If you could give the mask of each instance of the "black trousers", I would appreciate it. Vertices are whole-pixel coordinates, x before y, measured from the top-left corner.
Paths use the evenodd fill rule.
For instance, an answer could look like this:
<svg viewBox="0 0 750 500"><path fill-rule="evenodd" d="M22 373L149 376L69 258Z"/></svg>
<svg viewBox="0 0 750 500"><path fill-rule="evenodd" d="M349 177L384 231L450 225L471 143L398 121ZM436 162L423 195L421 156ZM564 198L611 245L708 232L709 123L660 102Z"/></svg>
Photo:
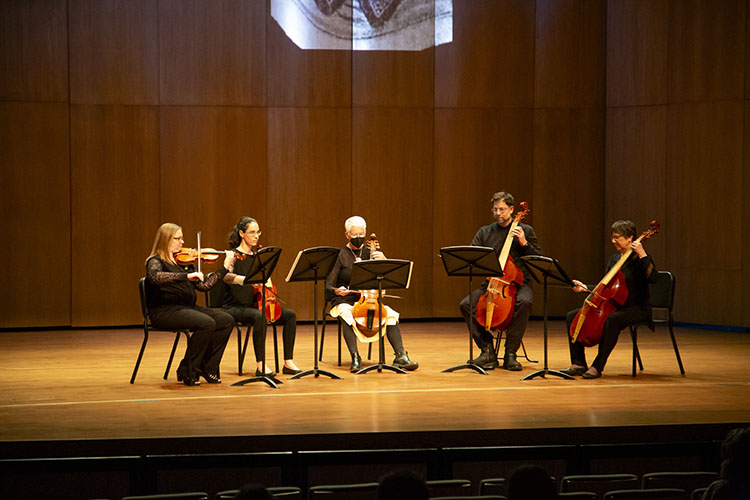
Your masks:
<svg viewBox="0 0 750 500"><path fill-rule="evenodd" d="M515 300L513 315L506 332L505 352L515 354L520 346L529 318L533 301L533 292L531 286L525 283L517 289ZM486 290L482 287L473 291L470 296L466 296L460 303L460 309L468 328L471 329L470 322L474 323L472 334L475 342L480 349L492 346L493 336L476 320L476 309L477 301Z"/></svg>
<svg viewBox="0 0 750 500"><path fill-rule="evenodd" d="M167 330L178 329L190 329L192 333L189 352L185 353L190 359L194 373L189 375L196 379L197 373L212 374L219 374L219 367L226 346L231 334L234 324L233 318L224 312L199 306L188 306L173 304L154 307L150 312L150 318L154 327ZM187 360L183 359L180 365L181 369L186 370Z"/></svg>
<svg viewBox="0 0 750 500"><path fill-rule="evenodd" d="M610 314L604 324L601 339L598 345L598 353L591 366L595 367L599 372L603 372L606 363L618 340L620 332L624 329L637 323L649 321L649 310L647 306L634 306L615 311ZM579 341L574 342L569 342L571 364L588 367L585 355L585 347ZM567 332L570 332L570 327L579 309L568 311L566 318Z"/></svg>
<svg viewBox="0 0 750 500"><path fill-rule="evenodd" d="M395 353L399 353L404 351L402 336L398 323L395 325L386 325L386 337L391 345ZM345 321L341 320L342 330L342 334L350 354L358 353L357 338L351 326L346 323Z"/></svg>
<svg viewBox="0 0 750 500"><path fill-rule="evenodd" d="M251 307L230 307L223 310L228 313L236 320L246 324L253 323L253 343L257 363L265 359L265 345L263 341L263 316L259 309ZM282 307L280 319L275 323L283 325L283 340L284 360L292 360L296 335L296 314L293 310Z"/></svg>

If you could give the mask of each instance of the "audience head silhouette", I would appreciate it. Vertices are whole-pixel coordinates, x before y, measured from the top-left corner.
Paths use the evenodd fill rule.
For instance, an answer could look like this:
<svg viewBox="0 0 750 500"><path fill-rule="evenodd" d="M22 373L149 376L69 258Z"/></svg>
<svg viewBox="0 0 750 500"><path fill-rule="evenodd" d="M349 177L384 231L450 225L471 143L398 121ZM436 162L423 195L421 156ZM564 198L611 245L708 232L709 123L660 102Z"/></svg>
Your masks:
<svg viewBox="0 0 750 500"><path fill-rule="evenodd" d="M248 483L242 487L234 498L237 500L273 500L272 495L266 490L264 486L258 483Z"/></svg>
<svg viewBox="0 0 750 500"><path fill-rule="evenodd" d="M508 480L507 489L507 494L508 500L548 500L557 498L554 484L550 476L541 467L534 465L523 465L513 471Z"/></svg>
<svg viewBox="0 0 750 500"><path fill-rule="evenodd" d="M404 469L400 469L389 472L380 479L377 491L377 496L378 500L427 500L429 497L429 491L425 482L422 478L412 471Z"/></svg>

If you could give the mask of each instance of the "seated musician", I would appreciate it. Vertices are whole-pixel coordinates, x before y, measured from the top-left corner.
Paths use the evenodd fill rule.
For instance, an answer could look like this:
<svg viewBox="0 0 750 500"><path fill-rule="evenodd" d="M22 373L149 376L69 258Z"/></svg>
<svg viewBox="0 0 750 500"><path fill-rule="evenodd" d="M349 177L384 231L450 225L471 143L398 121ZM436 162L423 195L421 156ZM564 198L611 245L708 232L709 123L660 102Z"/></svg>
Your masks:
<svg viewBox="0 0 750 500"><path fill-rule="evenodd" d="M491 212L495 220L492 224L481 227L474 236L471 245L491 247L500 252L507 238L514 238L509 252L516 266L523 270L523 284L517 288L512 316L506 331L505 351L502 368L513 371L519 371L523 368L516 358L516 353L521 344L531 310L533 294L530 282L531 278L527 266L520 259L526 255L541 255L542 251L539 245L533 227L527 224L519 223L509 235L514 217L515 203L514 197L510 193L496 192L491 199ZM499 364L493 348L493 335L477 321L476 309L479 298L487 291L488 283L485 279L480 288L473 291L460 302L460 309L467 325L473 336L474 341L481 351L478 357L467 361L486 369L495 369ZM469 309L473 303L473 309Z"/></svg>
<svg viewBox="0 0 750 500"><path fill-rule="evenodd" d="M357 349L357 337L364 342L378 341L377 334L371 337L367 337L361 333L354 319L352 312L353 307L360 297L360 293L355 290L349 290L349 286L353 264L357 261L371 259L385 259L384 253L376 250L370 255L369 249L363 248L366 232L366 222L362 217L354 216L345 221L345 233L348 243L340 250L336 261L326 280L326 295L331 298L332 307L330 314L341 319L343 335L352 359L350 371L356 372L362 369L362 361ZM392 364L397 367L408 370L414 370L418 368L418 363L410 359L403 346L401 333L398 322L399 314L390 307L383 305L384 315L387 319L385 333L395 353L395 357Z"/></svg>
<svg viewBox="0 0 750 500"><path fill-rule="evenodd" d="M651 322L649 284L656 281L658 274L653 260L639 241L634 241L637 235L635 224L628 220L618 220L611 225L611 241L616 251L609 260L607 270L608 272L630 248L633 252L621 268L628 292L627 300L621 306L615 303L617 310L611 313L605 321L598 346L598 353L591 366L586 365L585 346L579 341L569 342L571 366L560 371L569 375L592 379L601 377L606 362L617 342L621 330L638 323ZM589 287L580 281L573 280L575 292L590 292ZM567 329L569 333L578 310L568 312L566 319Z"/></svg>
<svg viewBox="0 0 750 500"><path fill-rule="evenodd" d="M253 344L257 364L256 375L261 376L265 354L265 348L263 336L263 315L260 310L261 290L260 284L250 285L244 285L246 274L250 269L254 259L242 257L250 257L256 253L261 232L257 221L251 217L243 216L228 234L228 243L238 256L234 264L234 272L227 274L224 278L224 282L227 289L224 297L223 310L231 315L236 320L248 324L253 323ZM293 361L293 355L296 333L296 313L292 310L277 304L281 309L281 315L275 323L283 326L283 340L284 362L282 373L292 375L302 372ZM275 375L266 362L265 374L271 376ZM266 291L267 302L271 292L267 286Z"/></svg>
<svg viewBox="0 0 750 500"><path fill-rule="evenodd" d="M206 291L216 285L226 273L232 270L235 258L233 252L226 252L223 268L204 279L203 273L195 271L194 265L180 266L175 260L175 255L182 250L184 241L181 227L172 223L163 223L157 231L151 252L146 262L147 298L150 319L154 327L167 330L190 329L192 333L189 350L181 361L177 370L177 379L187 385L200 385L200 375L209 383L221 383L219 376L219 365L234 325L232 317L223 312L196 305L196 290ZM188 373L187 355L190 357L192 372Z"/></svg>

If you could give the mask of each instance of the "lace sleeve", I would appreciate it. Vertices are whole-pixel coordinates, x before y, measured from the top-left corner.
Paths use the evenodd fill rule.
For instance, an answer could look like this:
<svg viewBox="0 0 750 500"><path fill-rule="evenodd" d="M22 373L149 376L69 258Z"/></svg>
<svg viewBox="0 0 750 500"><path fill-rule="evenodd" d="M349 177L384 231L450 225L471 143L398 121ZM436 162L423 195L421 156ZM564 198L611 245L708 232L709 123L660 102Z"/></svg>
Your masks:
<svg viewBox="0 0 750 500"><path fill-rule="evenodd" d="M198 282L194 285L197 290L205 292L212 288L218 283L220 283L228 272L226 268L222 267L219 271L209 274L207 278L202 282Z"/></svg>
<svg viewBox="0 0 750 500"><path fill-rule="evenodd" d="M157 286L169 283L181 281L187 281L188 272L178 272L164 271L165 267L163 262L161 259L154 257L149 260L147 264L147 278L150 283Z"/></svg>

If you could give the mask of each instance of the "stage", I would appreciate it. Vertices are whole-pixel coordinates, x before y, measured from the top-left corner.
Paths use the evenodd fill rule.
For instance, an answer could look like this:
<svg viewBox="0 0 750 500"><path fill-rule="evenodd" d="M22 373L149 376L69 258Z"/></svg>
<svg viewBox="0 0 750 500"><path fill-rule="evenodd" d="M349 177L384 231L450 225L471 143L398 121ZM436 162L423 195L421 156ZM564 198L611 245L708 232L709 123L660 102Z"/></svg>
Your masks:
<svg viewBox="0 0 750 500"><path fill-rule="evenodd" d="M128 383L143 335L142 329L119 329L0 332L0 350L5 370L0 380L0 447L3 459L23 459L93 457L110 458L195 454L222 456L265 453L269 464L293 453L296 479L282 462L267 481L278 483L296 481L315 484L308 474L299 479L299 461L308 461L306 468L327 463L319 453L344 453L330 463L358 462L357 453L370 451L370 458L397 448L401 462L411 453L432 475L457 476L462 464L485 460L553 460L562 474L577 462L584 469L607 470L606 461L594 466L591 457L636 456L642 453L689 457L686 469L705 466L728 429L750 423L750 374L747 369L750 340L749 334L684 328L674 330L687 374L681 376L666 327L639 330L639 346L645 370L631 377L631 340L624 331L600 380L566 380L552 376L522 381L523 377L543 367L543 322L531 321L524 340L532 363L522 358L523 372L496 369L484 375L468 370L442 374L441 370L464 362L469 354L468 334L461 322L404 322L401 327L409 356L420 362L419 370L403 375L385 371L356 375L348 373L349 359L344 346L343 366L337 366L336 324L328 323L323 359L319 367L342 376L343 380L309 376L295 381L283 374L278 390L261 383L231 386L255 372L252 352L245 361L245 375L238 375L236 333L232 336L222 362L222 384L188 387L176 381L173 367L166 382L162 377L174 335L152 333L135 384ZM549 322L549 369L566 368L569 359L563 322ZM313 366L313 326L299 325L294 359L303 370ZM366 361L367 344L358 344L366 366L378 358L374 348L372 361ZM471 448L486 449L479 460ZM386 363L394 358L386 342ZM587 447L588 457L581 457L581 447ZM185 347L182 339L177 358Z"/></svg>

